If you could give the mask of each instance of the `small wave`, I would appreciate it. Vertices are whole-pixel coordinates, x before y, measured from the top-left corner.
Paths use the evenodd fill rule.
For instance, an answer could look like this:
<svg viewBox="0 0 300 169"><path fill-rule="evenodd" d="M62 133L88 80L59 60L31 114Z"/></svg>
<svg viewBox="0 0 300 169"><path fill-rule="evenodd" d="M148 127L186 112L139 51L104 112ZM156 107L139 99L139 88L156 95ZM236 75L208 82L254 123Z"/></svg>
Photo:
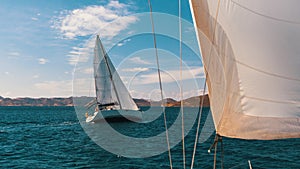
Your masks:
<svg viewBox="0 0 300 169"><path fill-rule="evenodd" d="M3 133L8 133L8 132L4 130L0 130L0 134Z"/></svg>
<svg viewBox="0 0 300 169"><path fill-rule="evenodd" d="M53 127L57 127L70 126L77 125L80 123L77 121L63 121L65 122L53 123L46 123L28 122L12 122L8 123L2 122L2 124L5 124L5 127L1 127L0 129L0 133L5 133L12 132L10 131L16 132L20 130L29 130L37 128L44 128Z"/></svg>
<svg viewBox="0 0 300 169"><path fill-rule="evenodd" d="M70 125L76 125L80 123L77 121L76 122L72 121L65 121L67 122L63 122L57 125L67 126Z"/></svg>
<svg viewBox="0 0 300 169"><path fill-rule="evenodd" d="M0 122L0 124L7 125L16 125L29 124L39 124L39 122L28 122L24 121L26 122L22 121L18 121L14 122Z"/></svg>
<svg viewBox="0 0 300 169"><path fill-rule="evenodd" d="M50 123L42 124L38 124L32 127L51 127L66 126L70 126L79 124L79 122L75 121L77 122L71 121L64 121L66 122L54 123Z"/></svg>

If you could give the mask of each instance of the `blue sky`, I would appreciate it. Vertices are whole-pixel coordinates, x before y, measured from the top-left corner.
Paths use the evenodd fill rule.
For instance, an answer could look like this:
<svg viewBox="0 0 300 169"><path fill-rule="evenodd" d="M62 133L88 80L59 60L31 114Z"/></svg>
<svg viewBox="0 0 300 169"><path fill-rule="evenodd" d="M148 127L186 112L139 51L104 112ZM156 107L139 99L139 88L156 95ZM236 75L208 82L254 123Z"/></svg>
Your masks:
<svg viewBox="0 0 300 169"><path fill-rule="evenodd" d="M0 20L1 24L0 31L0 75L1 81L0 96L9 97L66 97L74 95L89 95L94 87L86 87L92 85L91 64L94 41L94 35L99 34L108 53L133 97L140 98L155 98L158 87L155 66L155 55L153 47L153 37L151 33L151 25L148 4L148 0L122 0L118 1L94 0L75 1L57 0L48 1L44 0L17 0L13 1L7 0L1 0L0 11ZM151 0L154 14L155 28L157 32L157 42L162 71L166 97L172 97L178 99L179 95L178 81L179 77L179 51L178 11L178 1ZM182 16L184 20L182 34L184 43L183 47L184 67L184 96L187 97L199 94L203 83L203 72L188 2L182 0ZM75 87L77 91L73 91L73 76L75 72L75 82L84 81L84 85L79 89Z"/></svg>

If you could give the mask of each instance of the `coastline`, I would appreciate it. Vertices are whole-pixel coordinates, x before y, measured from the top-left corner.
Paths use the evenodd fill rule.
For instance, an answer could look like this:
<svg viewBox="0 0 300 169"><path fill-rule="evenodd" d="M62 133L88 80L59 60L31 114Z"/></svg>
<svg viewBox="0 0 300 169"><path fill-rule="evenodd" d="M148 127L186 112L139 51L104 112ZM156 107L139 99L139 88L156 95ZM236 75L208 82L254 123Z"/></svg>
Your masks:
<svg viewBox="0 0 300 169"><path fill-rule="evenodd" d="M74 106L73 101L73 97L69 97L63 98L64 97L44 98L30 98L28 97L11 99L13 98L5 98L0 96L0 106L38 106L36 107L51 106L55 107L62 106L67 106L69 107ZM200 98L203 96L195 96L183 100L183 103L185 107L198 107L200 102ZM138 99L134 98L135 103L140 107L145 106L160 106L161 102L162 101L150 101L146 99ZM165 107L180 107L181 105L181 101L177 101L173 99L169 98L168 98L166 99L165 100ZM209 99L207 95L204 95L204 107L209 107Z"/></svg>

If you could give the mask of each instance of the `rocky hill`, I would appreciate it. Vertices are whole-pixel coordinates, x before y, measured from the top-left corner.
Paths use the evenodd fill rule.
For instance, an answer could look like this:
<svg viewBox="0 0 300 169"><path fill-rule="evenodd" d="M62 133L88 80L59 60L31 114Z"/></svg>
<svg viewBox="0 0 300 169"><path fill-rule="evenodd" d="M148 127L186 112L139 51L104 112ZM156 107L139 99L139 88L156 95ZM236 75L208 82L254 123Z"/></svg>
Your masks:
<svg viewBox="0 0 300 169"><path fill-rule="evenodd" d="M139 107L142 106L161 106L162 102L160 101L156 101L141 99L133 99L135 102ZM171 98L168 98L164 99L164 102L166 107L170 107L177 103L177 101Z"/></svg>
<svg viewBox="0 0 300 169"><path fill-rule="evenodd" d="M8 98L4 98L0 96L0 106L73 106L73 99L72 97L64 98L27 98L29 97L23 98L18 98L14 99ZM134 99L134 100L139 107L142 106L160 106L162 102L158 101L151 101L143 99ZM200 105L200 99L202 96L201 97L197 96L198 97L192 97L184 100L183 102L184 106L191 107L196 107ZM181 105L180 101L177 101L171 98L167 98L166 100L165 98L165 106L168 107L178 107ZM205 95L204 98L204 106L207 107L209 106L209 99L207 95Z"/></svg>
<svg viewBox="0 0 300 169"><path fill-rule="evenodd" d="M15 98L17 99L5 98L1 97L0 100L0 106L73 106L73 101L72 97L66 98Z"/></svg>
<svg viewBox="0 0 300 169"><path fill-rule="evenodd" d="M197 96L193 97L183 100L183 103L184 107L198 107L200 104L202 98L204 99L203 102L203 106L205 107L209 107L210 105L209 99L208 95L203 95L205 96ZM179 107L181 106L181 102L179 101L174 103L168 104L169 107Z"/></svg>

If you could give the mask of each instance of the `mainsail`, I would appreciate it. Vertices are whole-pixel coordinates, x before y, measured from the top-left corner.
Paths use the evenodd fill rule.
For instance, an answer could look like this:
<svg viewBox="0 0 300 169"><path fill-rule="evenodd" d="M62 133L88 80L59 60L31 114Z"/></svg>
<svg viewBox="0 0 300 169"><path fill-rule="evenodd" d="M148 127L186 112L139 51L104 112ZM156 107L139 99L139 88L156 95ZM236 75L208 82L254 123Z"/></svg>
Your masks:
<svg viewBox="0 0 300 169"><path fill-rule="evenodd" d="M294 0L250 0L190 0L190 5L192 12L196 31L206 73L206 79L216 131L218 135L235 138L267 140L273 139L292 138L300 138L300 26L300 1Z"/></svg>
<svg viewBox="0 0 300 169"><path fill-rule="evenodd" d="M124 84L121 79L112 63L105 50L98 35L97 34L95 47L94 52L94 73L97 103L101 105L114 105L120 109L127 110L138 110L138 108Z"/></svg>

